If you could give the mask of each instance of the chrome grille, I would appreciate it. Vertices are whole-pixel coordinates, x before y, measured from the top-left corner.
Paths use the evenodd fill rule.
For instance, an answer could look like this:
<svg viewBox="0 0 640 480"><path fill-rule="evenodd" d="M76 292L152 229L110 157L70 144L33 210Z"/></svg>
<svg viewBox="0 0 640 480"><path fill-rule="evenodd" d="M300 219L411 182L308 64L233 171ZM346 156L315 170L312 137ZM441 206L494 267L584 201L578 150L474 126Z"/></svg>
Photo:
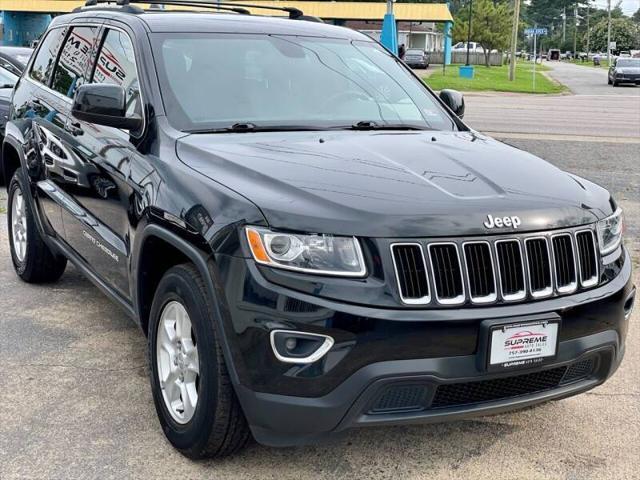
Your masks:
<svg viewBox="0 0 640 480"><path fill-rule="evenodd" d="M573 293L579 289L593 287L599 283L599 269L600 261L594 234L592 229L519 235L514 237L501 236L479 239L440 241L424 240L391 244L391 251L398 291L402 303L409 305L426 305L431 303L440 305L483 304L532 300Z"/></svg>
<svg viewBox="0 0 640 480"><path fill-rule="evenodd" d="M579 261L580 279L583 287L589 287L598 283L598 259L596 254L595 239L593 232L589 230L578 231L576 235L576 239Z"/></svg>
<svg viewBox="0 0 640 480"><path fill-rule="evenodd" d="M524 299L526 295L525 286L524 267L520 242L517 240L501 240L496 242L497 260L502 296L505 301L512 301Z"/></svg>
<svg viewBox="0 0 640 480"><path fill-rule="evenodd" d="M569 233L552 236L553 252L556 276L556 287L559 293L569 293L575 291L577 287L577 277L573 244L572 237Z"/></svg>
<svg viewBox="0 0 640 480"><path fill-rule="evenodd" d="M531 294L535 298L539 298L551 295L553 292L551 268L551 257L546 237L536 237L525 240L527 261L528 276Z"/></svg>
<svg viewBox="0 0 640 480"><path fill-rule="evenodd" d="M468 282L469 295L471 300L475 303L489 303L495 301L497 297L497 290L490 244L484 241L482 242L468 242L463 245Z"/></svg>
<svg viewBox="0 0 640 480"><path fill-rule="evenodd" d="M459 304L464 302L465 296L461 264L456 243L437 243L429 245L429 250L432 268L434 273L435 295L439 303L444 304Z"/></svg>
<svg viewBox="0 0 640 480"><path fill-rule="evenodd" d="M421 244L396 244L392 246L392 252L395 270L401 297L404 303L411 304L421 304L430 302L429 287L429 283L427 277L426 263Z"/></svg>

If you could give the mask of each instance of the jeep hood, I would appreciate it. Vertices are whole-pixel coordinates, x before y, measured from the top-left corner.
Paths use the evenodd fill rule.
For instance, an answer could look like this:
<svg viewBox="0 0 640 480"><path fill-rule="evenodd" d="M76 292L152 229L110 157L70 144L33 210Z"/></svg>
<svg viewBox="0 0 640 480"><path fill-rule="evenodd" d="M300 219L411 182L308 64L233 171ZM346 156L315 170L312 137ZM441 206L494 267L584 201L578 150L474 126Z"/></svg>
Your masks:
<svg viewBox="0 0 640 480"><path fill-rule="evenodd" d="M178 157L188 166L248 198L260 208L270 227L313 232L379 237L455 236L502 233L513 230L506 228L489 230L483 225L488 217L518 216L522 222L517 231L535 231L587 224L603 217L611 211L608 192L592 183L571 175L532 155L473 132L428 132L341 131L331 132L242 133L238 134L194 134L181 138L177 145Z"/></svg>

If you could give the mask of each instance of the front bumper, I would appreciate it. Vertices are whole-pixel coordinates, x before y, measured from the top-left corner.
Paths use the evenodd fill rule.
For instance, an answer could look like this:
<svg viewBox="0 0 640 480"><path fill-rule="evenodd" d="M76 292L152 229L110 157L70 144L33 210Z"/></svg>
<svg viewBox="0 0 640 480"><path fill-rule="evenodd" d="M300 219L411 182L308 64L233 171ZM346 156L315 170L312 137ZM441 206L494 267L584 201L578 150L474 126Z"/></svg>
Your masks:
<svg viewBox="0 0 640 480"><path fill-rule="evenodd" d="M640 84L640 74L618 74L614 77L616 82L621 83L631 83Z"/></svg>
<svg viewBox="0 0 640 480"><path fill-rule="evenodd" d="M250 260L231 257L218 260L225 283L229 311L227 332L235 332L228 338L237 377L236 392L256 439L263 444L278 446L296 445L314 442L356 426L444 421L501 412L581 393L602 383L614 373L623 358L628 322L625 311L635 292L631 279L631 263L626 252L619 274L603 286L572 296L516 305L442 311L406 311L374 309L319 298L270 283ZM557 355L552 363L525 370L495 373L486 372L480 360L484 355L481 337L482 323L494 319L521 321L541 315L557 315L561 320ZM322 360L310 365L284 364L276 360L267 340L268 332L276 327L331 335L337 342Z"/></svg>
<svg viewBox="0 0 640 480"><path fill-rule="evenodd" d="M615 331L609 331L560 344L556 362L541 369L497 375L489 375L477 372L475 356L382 362L363 368L329 394L318 398L307 398L259 393L240 386L236 390L256 440L269 446L290 446L317 442L353 427L443 422L483 415L500 413L582 393L602 383L614 373L623 358L624 350ZM469 403L461 398L457 392L468 392L473 389L480 391L494 389L508 392L517 387L518 383L530 383L530 391L522 394L500 396L497 391L494 399ZM580 371L582 363L591 362L592 367L575 377L564 380L570 368ZM448 390L443 395L438 394L444 389ZM383 404L385 409L375 408Z"/></svg>
<svg viewBox="0 0 640 480"><path fill-rule="evenodd" d="M421 68L423 69L428 67L429 65L429 63L425 62L407 62L407 65L411 68Z"/></svg>

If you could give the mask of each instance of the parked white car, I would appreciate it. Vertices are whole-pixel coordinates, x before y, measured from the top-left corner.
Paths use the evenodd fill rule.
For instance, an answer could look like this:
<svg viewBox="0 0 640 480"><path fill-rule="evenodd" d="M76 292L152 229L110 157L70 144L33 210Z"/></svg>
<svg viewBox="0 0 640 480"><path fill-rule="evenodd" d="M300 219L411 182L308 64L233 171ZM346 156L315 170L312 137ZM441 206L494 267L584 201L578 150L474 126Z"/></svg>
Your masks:
<svg viewBox="0 0 640 480"><path fill-rule="evenodd" d="M453 46L452 49L453 52L466 52L467 50L467 42L459 42ZM470 50L473 54L473 52L484 53L484 51L482 47L479 43L475 42L469 42L470 44Z"/></svg>
<svg viewBox="0 0 640 480"><path fill-rule="evenodd" d="M470 53L485 53L483 48L480 43L474 42L469 42L470 46ZM452 49L453 52L467 52L467 42L459 42L453 46ZM493 48L492 53L498 51Z"/></svg>

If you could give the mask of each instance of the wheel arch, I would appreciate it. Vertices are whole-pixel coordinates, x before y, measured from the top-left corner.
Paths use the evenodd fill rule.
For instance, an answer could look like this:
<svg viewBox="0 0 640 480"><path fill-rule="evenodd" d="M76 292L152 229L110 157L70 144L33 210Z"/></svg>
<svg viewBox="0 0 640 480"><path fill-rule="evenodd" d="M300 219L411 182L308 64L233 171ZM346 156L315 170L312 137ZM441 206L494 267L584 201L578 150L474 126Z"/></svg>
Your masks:
<svg viewBox="0 0 640 480"><path fill-rule="evenodd" d="M23 156L21 147L18 140L8 135L4 140L2 146L2 153L1 157L0 172L4 178L5 183L7 190L8 190L11 179L16 170L23 164Z"/></svg>
<svg viewBox="0 0 640 480"><path fill-rule="evenodd" d="M232 360L232 356L228 338L225 333L221 303L218 292L214 284L212 268L211 252L206 252L192 244L174 232L158 224L147 224L140 235L134 258L135 269L133 273L135 289L134 294L136 315L144 334L148 334L149 316L154 295L162 275L171 267L178 264L188 262L192 263L198 271L202 278L212 301L214 311L211 312L215 328L222 344L226 364L233 383L238 384L239 378ZM155 253L165 254L165 260L158 263L153 255ZM169 259L169 254L174 255Z"/></svg>

